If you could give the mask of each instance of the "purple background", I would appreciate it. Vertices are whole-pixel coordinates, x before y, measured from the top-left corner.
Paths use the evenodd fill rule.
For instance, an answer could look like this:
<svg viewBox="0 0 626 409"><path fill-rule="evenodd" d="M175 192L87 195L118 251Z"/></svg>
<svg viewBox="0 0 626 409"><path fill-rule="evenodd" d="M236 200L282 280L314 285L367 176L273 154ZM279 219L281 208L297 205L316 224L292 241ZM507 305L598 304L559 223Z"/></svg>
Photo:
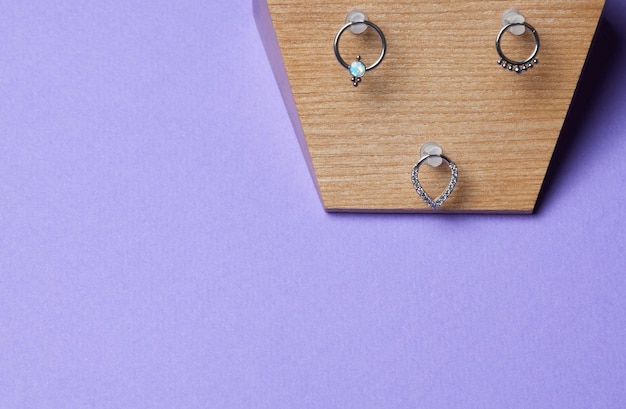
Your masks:
<svg viewBox="0 0 626 409"><path fill-rule="evenodd" d="M328 214L323 211L281 99L253 19L251 1L2 2L0 12L0 408L623 408L626 403L626 274L624 201L626 197L626 74L626 2L610 0L535 216L370 215Z"/></svg>

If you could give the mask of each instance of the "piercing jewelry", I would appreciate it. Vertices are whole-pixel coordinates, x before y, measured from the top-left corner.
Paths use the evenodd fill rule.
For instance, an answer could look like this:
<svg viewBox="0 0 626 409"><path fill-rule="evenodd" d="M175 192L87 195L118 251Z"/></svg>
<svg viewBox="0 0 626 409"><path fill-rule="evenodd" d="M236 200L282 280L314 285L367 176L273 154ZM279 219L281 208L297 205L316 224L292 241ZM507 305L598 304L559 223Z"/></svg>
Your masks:
<svg viewBox="0 0 626 409"><path fill-rule="evenodd" d="M354 11L347 16L347 22L338 32L334 40L334 52L338 61L344 68L348 69L351 75L351 80L354 86L357 87L365 73L377 67L384 59L386 51L386 39L381 29L373 23L367 20L367 18L362 12ZM379 58L372 64L367 66L361 61L361 57L357 55L355 60L350 65L341 57L339 49L339 42L342 35L349 28L353 33L358 34L364 31L368 27L374 29L379 36L382 44L382 49Z"/></svg>
<svg viewBox="0 0 626 409"><path fill-rule="evenodd" d="M497 62L503 69L507 69L512 72L519 74L530 69L539 62L536 58L540 47L540 41L539 36L535 28L529 24L525 22L524 18L517 10L512 9L505 11L502 17L503 27L499 32L496 39L496 50L501 58ZM508 31L515 35L520 35L524 33L527 28L534 35L535 47L531 55L523 61L516 61L507 57L502 50L501 45L501 40L504 33Z"/></svg>
<svg viewBox="0 0 626 409"><path fill-rule="evenodd" d="M437 210L448 198L452 193L456 185L458 177L458 168L449 158L442 154L442 149L438 144L430 142L423 145L421 149L421 154L423 155L413 168L412 173L412 181L415 189L418 194L433 210ZM436 199L432 199L425 191L419 181L419 168L425 163L431 166L439 166L444 161L447 163L451 171L451 178L448 185L441 195L439 195Z"/></svg>

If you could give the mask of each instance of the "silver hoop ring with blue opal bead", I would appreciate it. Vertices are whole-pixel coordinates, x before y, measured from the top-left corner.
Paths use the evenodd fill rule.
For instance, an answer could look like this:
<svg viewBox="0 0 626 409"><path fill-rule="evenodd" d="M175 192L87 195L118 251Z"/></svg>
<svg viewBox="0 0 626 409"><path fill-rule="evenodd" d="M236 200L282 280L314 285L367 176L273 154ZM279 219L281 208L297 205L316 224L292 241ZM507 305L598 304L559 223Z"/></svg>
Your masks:
<svg viewBox="0 0 626 409"><path fill-rule="evenodd" d="M348 69L351 75L351 80L355 88L360 83L362 78L366 72L376 68L384 59L386 52L386 40L382 31L378 26L371 22L366 20L361 21L356 21L345 24L338 32L334 41L334 52L338 61L344 68ZM358 25L359 24L364 24L370 27L376 31L380 38L382 45L381 53L378 59L373 64L366 66L361 60L361 56L356 56L356 60L349 64L340 56L339 46L340 38L345 31L354 25Z"/></svg>
<svg viewBox="0 0 626 409"><path fill-rule="evenodd" d="M529 24L524 22L525 23L512 23L504 26L497 35L496 42L496 50L501 58L497 62L503 69L507 69L512 72L519 74L530 69L539 62L536 58L540 47L540 38L535 28ZM503 52L501 46L501 41L503 34L511 28L516 26L525 26L533 34L535 42L535 47L531 55L527 59L520 61L509 59Z"/></svg>

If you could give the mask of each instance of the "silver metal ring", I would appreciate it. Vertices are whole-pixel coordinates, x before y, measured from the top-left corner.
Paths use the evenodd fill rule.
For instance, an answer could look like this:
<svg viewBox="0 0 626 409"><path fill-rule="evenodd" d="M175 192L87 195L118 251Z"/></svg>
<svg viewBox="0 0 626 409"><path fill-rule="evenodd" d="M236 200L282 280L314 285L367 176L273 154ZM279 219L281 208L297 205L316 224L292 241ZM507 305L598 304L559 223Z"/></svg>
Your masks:
<svg viewBox="0 0 626 409"><path fill-rule="evenodd" d="M422 157L415 165L412 172L412 181L415 189L418 194L433 210L437 210L449 197L457 184L458 174L458 168L449 158L442 154L439 155L431 154ZM441 195L439 195L436 199L432 199L426 192L419 181L419 169L428 159L434 157L438 157L444 160L448 165L451 171L451 178L448 185Z"/></svg>
<svg viewBox="0 0 626 409"><path fill-rule="evenodd" d="M352 75L351 82L352 80L354 86L357 86L365 72L369 71L377 67L384 59L386 52L386 39L381 29L375 24L366 20L361 21L356 21L345 24L338 32L334 40L334 52L337 60L343 67L349 70ZM364 24L375 30L381 39L382 47L380 56L374 63L368 66L361 62L361 57L357 56L355 61L349 64L341 57L339 49L339 42L342 35L346 30L352 26L359 24Z"/></svg>
<svg viewBox="0 0 626 409"><path fill-rule="evenodd" d="M506 25L501 29L496 38L496 50L501 58L497 63L505 69L519 74L531 68L539 62L536 58L540 47L540 38L535 28L528 23L524 22L525 23L513 23ZM526 59L522 61L518 61L510 59L503 53L501 46L501 41L503 34L511 28L517 26L524 26L532 32L535 42L535 47L531 55Z"/></svg>

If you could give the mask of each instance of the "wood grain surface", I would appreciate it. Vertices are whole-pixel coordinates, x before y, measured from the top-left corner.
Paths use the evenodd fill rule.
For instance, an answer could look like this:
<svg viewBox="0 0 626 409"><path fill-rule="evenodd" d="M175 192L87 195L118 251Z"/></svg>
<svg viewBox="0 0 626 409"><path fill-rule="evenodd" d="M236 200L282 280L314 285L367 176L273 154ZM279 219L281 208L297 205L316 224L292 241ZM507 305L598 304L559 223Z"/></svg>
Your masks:
<svg viewBox="0 0 626 409"><path fill-rule="evenodd" d="M295 104L313 170L324 207L331 211L432 212L417 195L411 182L411 169L420 157L420 147L427 141L437 142L460 169L456 190L438 212L532 212L591 43L605 0L551 1L380 0L370 2L290 0L257 0L269 11L275 32L261 35L276 35L292 95L283 90L286 104ZM366 73L359 87L353 87L348 71L339 64L333 55L333 41L348 12L354 9L363 10L385 33L388 48L386 58L379 67ZM498 66L495 39L501 27L500 18L503 11L512 7L518 9L537 30L541 39L538 66L518 76ZM348 31L341 38L341 54L346 61L352 61L358 53L368 66L380 53L380 37L370 28L363 34L355 35ZM450 179L448 167L431 168L424 165L420 170L421 181L431 196L437 196ZM523 59L534 47L533 36L528 32L520 37L505 34L502 45L508 56Z"/></svg>

